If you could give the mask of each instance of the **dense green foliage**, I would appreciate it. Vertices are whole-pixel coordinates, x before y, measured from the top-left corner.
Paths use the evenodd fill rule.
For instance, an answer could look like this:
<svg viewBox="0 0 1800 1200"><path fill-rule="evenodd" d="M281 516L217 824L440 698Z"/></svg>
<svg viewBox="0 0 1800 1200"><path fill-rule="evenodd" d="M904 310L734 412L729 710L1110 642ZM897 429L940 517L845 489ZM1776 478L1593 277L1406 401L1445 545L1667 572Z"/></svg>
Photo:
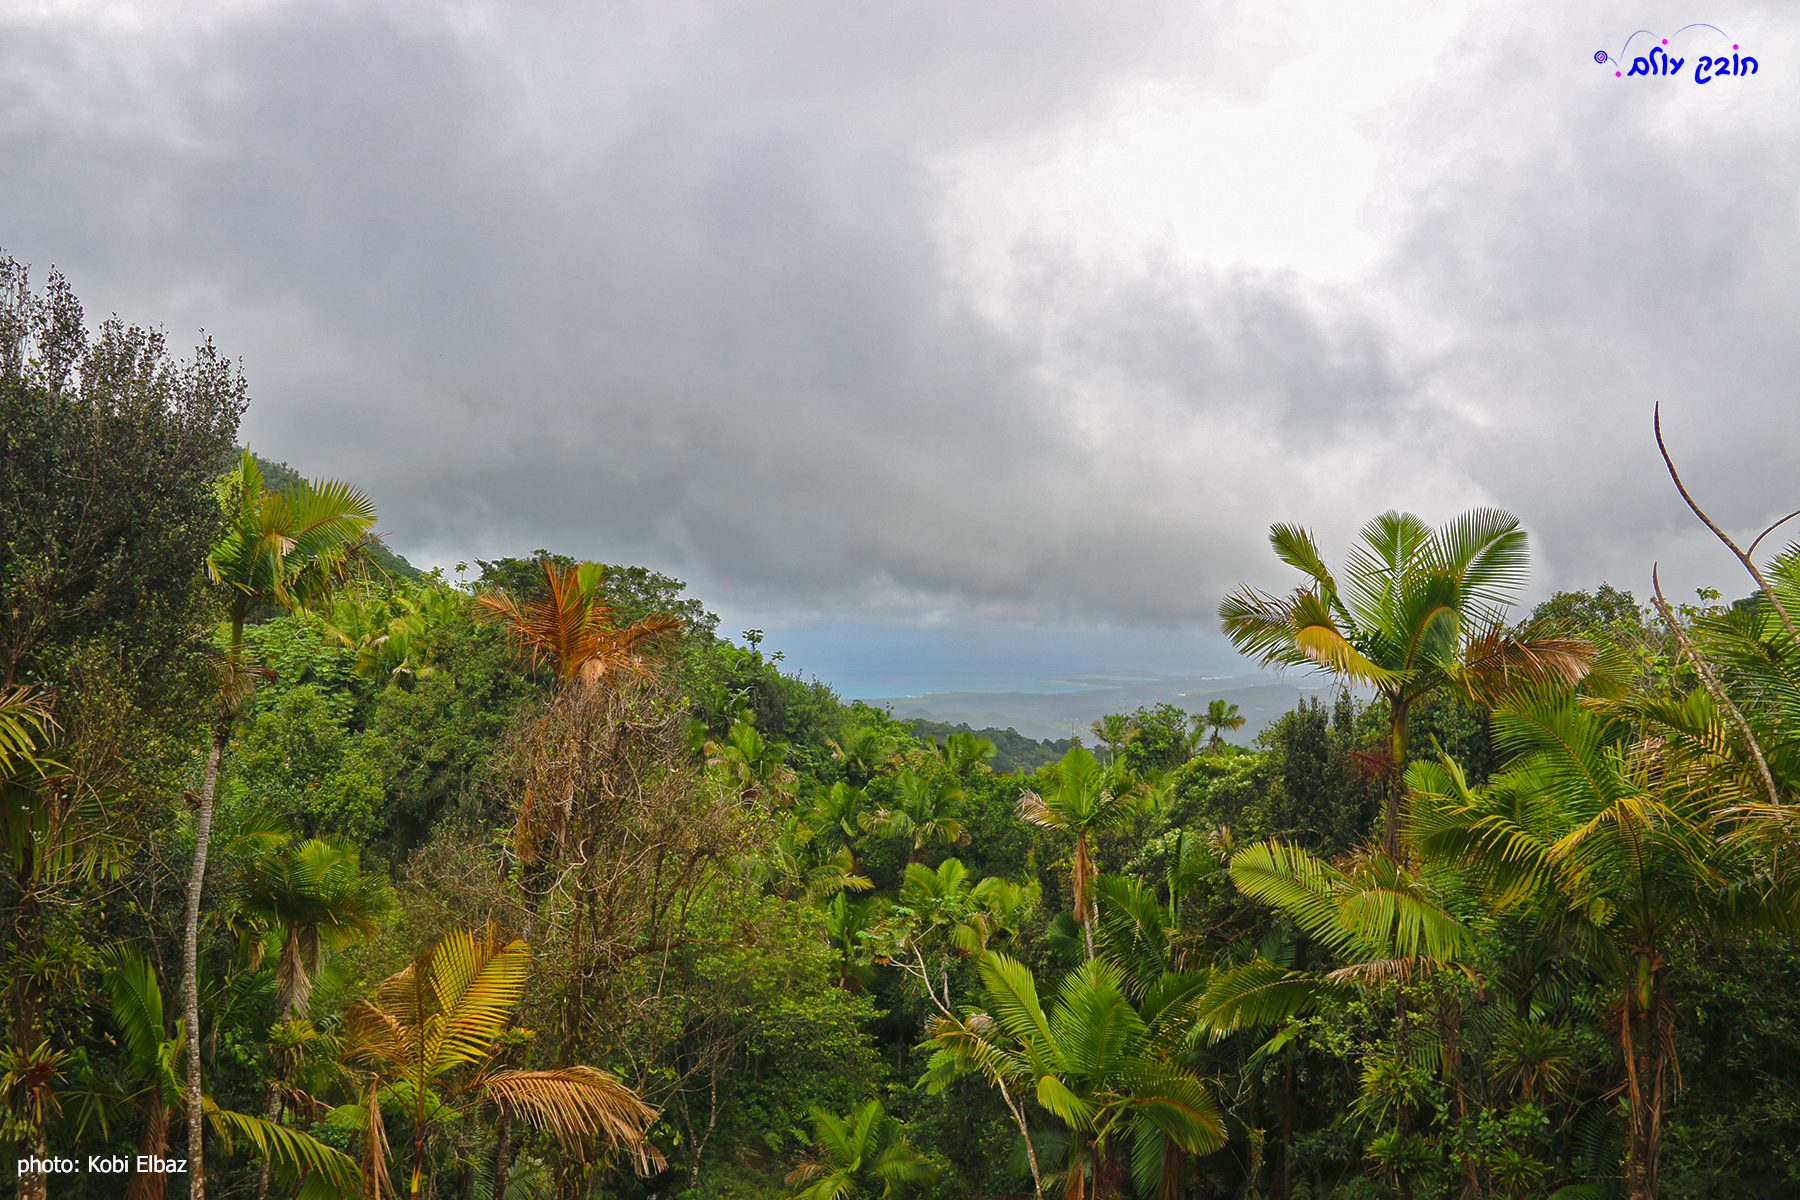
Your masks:
<svg viewBox="0 0 1800 1200"><path fill-rule="evenodd" d="M1349 603L1301 531L1277 529L1276 548L1309 582L1289 601L1243 592L1226 613L1275 656L1361 684L1303 704L1240 747L1236 711L1156 705L1096 721L1094 746L892 719L763 653L756 630L733 641L678 579L546 552L480 563L474 582L359 564L356 537L310 581L233 572L228 526L326 492L279 463L222 488L244 385L209 349L176 364L154 338L109 323L90 343L66 288L31 294L10 265L0 393L5 410L0 702L5 1136L18 1156L168 1153L186 1137L181 918L213 737L221 745L198 924L198 1030L213 1194L767 1198L1181 1197L1788 1196L1800 1181L1800 943L1788 807L1800 785L1800 553L1778 556L1749 600L1646 610L1616 588L1558 594L1522 621L1506 608L1525 544L1505 513L1434 531L1392 514L1365 536L1400 538L1389 570L1365 556ZM151 1177L78 1173L51 1181L58 1196L156 1195ZM1444 599L1471 564L1488 572L1461 604L1378 596L1380 579ZM1433 643L1411 660L1388 643L1405 627ZM29 1171L11 1185L36 1200L46 1179Z"/></svg>

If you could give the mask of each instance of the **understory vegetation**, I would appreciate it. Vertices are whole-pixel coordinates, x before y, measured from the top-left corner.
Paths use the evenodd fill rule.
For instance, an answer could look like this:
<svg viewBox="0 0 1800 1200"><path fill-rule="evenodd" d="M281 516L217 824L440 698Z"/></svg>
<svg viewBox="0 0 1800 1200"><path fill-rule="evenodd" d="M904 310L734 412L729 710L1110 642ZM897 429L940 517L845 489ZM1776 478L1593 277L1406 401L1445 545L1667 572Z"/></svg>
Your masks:
<svg viewBox="0 0 1800 1200"><path fill-rule="evenodd" d="M237 447L246 382L210 345L178 360L156 334L109 321L92 330L63 280L35 291L0 257L0 921L0 1131L18 1197L438 1197L442 1200L982 1198L1786 1197L1800 1187L1800 890L1793 831L1800 791L1800 548L1743 553L1745 599L1674 604L1601 585L1522 610L1527 538L1508 513L1476 509L1438 529L1394 511L1373 519L1335 569L1301 526L1270 531L1292 592L1234 591L1219 612L1227 636L1260 663L1321 672L1340 685L1247 738L1230 704L1116 713L1062 744L892 719L765 654L755 630L734 641L677 579L539 550L475 564L466 583L414 570L373 541L375 506L354 483L312 480ZM43 1158L182 1159L188 1172L47 1173Z"/></svg>

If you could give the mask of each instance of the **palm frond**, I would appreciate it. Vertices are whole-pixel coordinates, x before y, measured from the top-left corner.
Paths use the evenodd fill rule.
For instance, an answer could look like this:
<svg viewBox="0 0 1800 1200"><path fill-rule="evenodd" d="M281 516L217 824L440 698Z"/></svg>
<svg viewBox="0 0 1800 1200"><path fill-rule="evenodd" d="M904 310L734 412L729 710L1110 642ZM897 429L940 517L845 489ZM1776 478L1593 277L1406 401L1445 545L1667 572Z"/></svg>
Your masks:
<svg viewBox="0 0 1800 1200"><path fill-rule="evenodd" d="M666 1165L662 1154L643 1135L658 1113L610 1074L585 1065L547 1070L507 1070L485 1075L482 1084L486 1094L502 1108L551 1133L570 1148L596 1138L630 1155L640 1174L650 1174Z"/></svg>
<svg viewBox="0 0 1800 1200"><path fill-rule="evenodd" d="M991 1007L1000 1026L1021 1046L1035 1073L1039 1074L1066 1069L1048 1019L1038 999L1035 981L1029 969L1006 955L990 951L981 958L978 969Z"/></svg>
<svg viewBox="0 0 1800 1200"><path fill-rule="evenodd" d="M362 1171L351 1157L306 1134L260 1117L218 1108L208 1100L205 1114L228 1154L232 1151L235 1137L248 1141L262 1155L299 1173L317 1172L342 1194L352 1194L362 1187Z"/></svg>
<svg viewBox="0 0 1800 1200"><path fill-rule="evenodd" d="M510 1020L523 992L529 968L530 953L523 940L503 940L491 924L478 938L466 930L455 930L439 943L431 961L430 986L443 1021L437 1044L428 1048L424 1058L432 1075L458 1064L481 1060L491 1052L494 1042Z"/></svg>
<svg viewBox="0 0 1800 1200"><path fill-rule="evenodd" d="M57 727L52 715L50 697L26 685L0 689L0 777L10 774L17 764L28 765L33 762L40 742L48 738Z"/></svg>
<svg viewBox="0 0 1800 1200"><path fill-rule="evenodd" d="M1311 973L1289 970L1259 957L1248 962L1215 971L1196 1009L1196 1026L1216 1036L1244 1028L1272 1024L1317 1012L1325 1002L1344 994L1343 989Z"/></svg>

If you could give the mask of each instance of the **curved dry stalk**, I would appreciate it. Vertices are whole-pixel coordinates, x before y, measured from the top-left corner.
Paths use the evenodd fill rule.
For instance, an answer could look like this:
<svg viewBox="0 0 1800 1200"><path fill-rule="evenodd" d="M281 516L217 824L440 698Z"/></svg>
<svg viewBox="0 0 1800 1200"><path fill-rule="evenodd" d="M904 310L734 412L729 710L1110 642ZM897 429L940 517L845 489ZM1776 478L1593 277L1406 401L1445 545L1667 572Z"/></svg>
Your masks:
<svg viewBox="0 0 1800 1200"><path fill-rule="evenodd" d="M1711 670L1683 629L1661 591L1657 568L1653 565L1653 601L1694 665L1706 689L1715 701L1731 713L1757 764L1773 805L1781 807L1779 793L1761 748L1754 735L1744 714L1726 694Z"/></svg>
<svg viewBox="0 0 1800 1200"><path fill-rule="evenodd" d="M1749 555L1738 546L1698 505L1687 491L1666 448L1660 426L1660 403L1654 411L1653 421L1657 443L1665 464L1678 491L1689 507L1723 544L1728 547L1754 579L1777 612L1790 638L1800 640L1793 620L1775 592ZM1771 526L1758 540L1775 527Z"/></svg>
<svg viewBox="0 0 1800 1200"><path fill-rule="evenodd" d="M1762 531L1749 547L1748 553L1754 555L1756 548L1762 540L1779 527L1800 514L1800 510L1796 510L1776 521Z"/></svg>

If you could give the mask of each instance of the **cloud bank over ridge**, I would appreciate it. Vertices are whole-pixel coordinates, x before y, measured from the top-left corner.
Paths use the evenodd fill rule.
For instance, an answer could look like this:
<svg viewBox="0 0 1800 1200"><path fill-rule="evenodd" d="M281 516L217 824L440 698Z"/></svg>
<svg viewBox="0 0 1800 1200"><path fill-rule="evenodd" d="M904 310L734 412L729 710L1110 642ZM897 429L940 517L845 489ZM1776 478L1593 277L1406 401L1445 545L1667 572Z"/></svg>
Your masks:
<svg viewBox="0 0 1800 1200"><path fill-rule="evenodd" d="M310 471L365 481L402 551L441 563L544 546L671 570L732 609L818 619L1197 626L1240 578L1281 587L1261 534L1276 519L1313 523L1331 547L1388 506L1440 519L1479 502L1519 511L1537 538L1539 590L1611 581L1642 590L1655 558L1684 585L1728 577L1659 474L1648 421L1657 400L1694 486L1740 529L1795 507L1797 216L1797 21L1775 5L1720 15L1767 63L1759 77L1713 83L1604 79L1590 56L1642 20L1628 5L1405 6L1353 23L1322 7L1004 4L275 4L49 7L0 19L0 245L42 269L60 265L92 307L209 332L247 363L256 402L244 428L255 446Z"/></svg>

